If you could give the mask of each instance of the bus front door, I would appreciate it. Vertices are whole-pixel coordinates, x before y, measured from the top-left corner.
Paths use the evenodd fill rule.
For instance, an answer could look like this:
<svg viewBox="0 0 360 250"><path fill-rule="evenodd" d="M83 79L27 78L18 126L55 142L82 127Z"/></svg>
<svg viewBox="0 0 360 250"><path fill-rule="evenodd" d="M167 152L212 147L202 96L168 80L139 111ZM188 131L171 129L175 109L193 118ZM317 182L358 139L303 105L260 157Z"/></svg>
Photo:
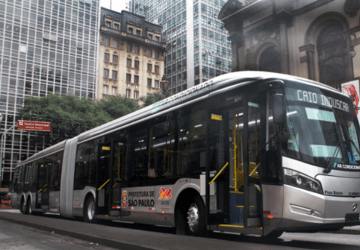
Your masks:
<svg viewBox="0 0 360 250"><path fill-rule="evenodd" d="M97 199L96 206L97 215L101 215L120 216L121 199L120 170L120 166L123 148L125 144L118 140L114 139L110 143L106 144L99 144L98 151L98 162L96 184Z"/></svg>
<svg viewBox="0 0 360 250"><path fill-rule="evenodd" d="M211 111L208 117L209 121L208 133L207 166L207 181L206 199L208 211L208 225L221 225L225 227L237 227L241 228L252 227L259 227L261 224L261 187L259 179L258 170L260 166L260 114L259 103L256 98L247 97L243 97L241 104L237 104L220 111Z"/></svg>

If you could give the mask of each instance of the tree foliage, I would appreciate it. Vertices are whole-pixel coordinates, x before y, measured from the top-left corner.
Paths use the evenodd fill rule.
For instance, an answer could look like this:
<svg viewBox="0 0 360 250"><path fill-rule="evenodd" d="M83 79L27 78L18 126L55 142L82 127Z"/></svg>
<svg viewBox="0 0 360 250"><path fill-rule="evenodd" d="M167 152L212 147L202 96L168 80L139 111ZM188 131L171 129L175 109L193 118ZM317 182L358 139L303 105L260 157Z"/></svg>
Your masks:
<svg viewBox="0 0 360 250"><path fill-rule="evenodd" d="M155 93L148 94L147 97L143 97L139 99L143 102L142 108L143 107L145 107L157 102L161 100L166 98L167 97L171 96L170 92L165 92L165 94L160 92L153 92Z"/></svg>
<svg viewBox="0 0 360 250"><path fill-rule="evenodd" d="M52 144L74 136L85 131L105 123L139 109L139 105L132 100L120 97L110 97L108 101L102 100L98 102L95 102L90 99L83 99L79 100L74 96L69 95L65 96L49 95L41 98L33 97L27 97L25 100L23 109L18 110L21 120L46 121L51 122L50 144ZM42 132L38 132L39 134L43 133L44 136L46 134Z"/></svg>

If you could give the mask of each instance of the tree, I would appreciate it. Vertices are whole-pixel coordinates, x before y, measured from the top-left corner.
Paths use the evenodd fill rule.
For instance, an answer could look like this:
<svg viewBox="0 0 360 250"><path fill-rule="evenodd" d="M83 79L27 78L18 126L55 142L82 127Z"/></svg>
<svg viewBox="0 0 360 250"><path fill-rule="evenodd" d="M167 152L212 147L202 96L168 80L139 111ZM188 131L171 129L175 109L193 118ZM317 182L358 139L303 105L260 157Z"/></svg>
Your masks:
<svg viewBox="0 0 360 250"><path fill-rule="evenodd" d="M120 117L135 111L139 109L140 107L136 102L131 99L125 97L117 96L110 96L109 95L108 100L100 100L98 103L99 107L111 116L112 119L116 119Z"/></svg>
<svg viewBox="0 0 360 250"><path fill-rule="evenodd" d="M135 101L126 98L116 97L110 97L108 101L102 100L98 102L95 102L90 99L85 99L77 100L75 96L68 95L66 96L59 96L50 94L48 96L39 98L35 97L27 97L25 100L23 109L18 110L20 118L24 120L43 121L51 122L51 129L50 138L48 132L37 132L38 134L50 139L49 143L54 144L65 139L71 138L85 131L127 114L134 111L140 107Z"/></svg>
<svg viewBox="0 0 360 250"><path fill-rule="evenodd" d="M147 97L143 97L139 99L143 102L142 108L143 107L145 107L157 102L161 100L166 98L167 97L171 96L172 95L168 92L165 92L165 94L160 92L153 92L155 93L148 94Z"/></svg>

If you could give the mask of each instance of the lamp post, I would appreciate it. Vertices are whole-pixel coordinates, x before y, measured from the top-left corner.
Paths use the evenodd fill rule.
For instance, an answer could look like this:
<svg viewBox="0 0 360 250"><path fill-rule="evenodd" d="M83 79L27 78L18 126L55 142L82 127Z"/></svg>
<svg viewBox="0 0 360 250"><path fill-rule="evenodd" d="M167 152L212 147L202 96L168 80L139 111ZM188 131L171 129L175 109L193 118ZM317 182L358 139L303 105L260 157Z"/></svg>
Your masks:
<svg viewBox="0 0 360 250"><path fill-rule="evenodd" d="M160 87L163 92L163 98L167 97L166 96L166 91L168 90L169 86L169 81L168 83L167 78L164 74L160 82Z"/></svg>

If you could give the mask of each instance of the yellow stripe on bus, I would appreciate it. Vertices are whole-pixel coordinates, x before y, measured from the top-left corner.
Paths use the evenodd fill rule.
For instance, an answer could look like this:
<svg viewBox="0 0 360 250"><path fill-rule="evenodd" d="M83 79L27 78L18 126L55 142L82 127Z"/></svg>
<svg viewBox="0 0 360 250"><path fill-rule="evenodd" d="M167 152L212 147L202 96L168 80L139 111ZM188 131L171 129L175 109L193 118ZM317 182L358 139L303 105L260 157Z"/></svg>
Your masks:
<svg viewBox="0 0 360 250"><path fill-rule="evenodd" d="M217 226L226 227L239 228L244 228L244 226L231 225L221 224Z"/></svg>

